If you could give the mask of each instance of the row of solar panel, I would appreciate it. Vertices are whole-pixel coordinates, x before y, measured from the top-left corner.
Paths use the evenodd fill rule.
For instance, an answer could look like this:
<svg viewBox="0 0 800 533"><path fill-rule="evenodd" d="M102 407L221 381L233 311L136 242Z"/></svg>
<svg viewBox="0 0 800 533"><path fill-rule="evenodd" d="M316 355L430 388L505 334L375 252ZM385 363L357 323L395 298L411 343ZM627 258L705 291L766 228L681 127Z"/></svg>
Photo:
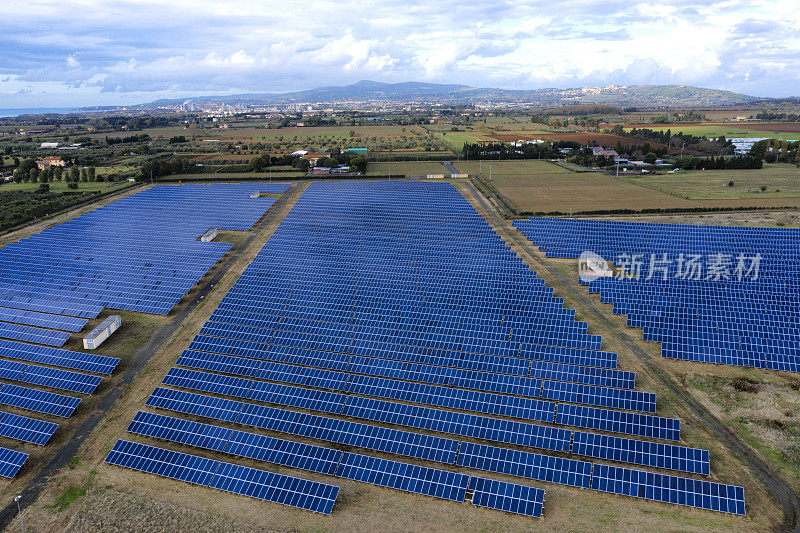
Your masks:
<svg viewBox="0 0 800 533"><path fill-rule="evenodd" d="M112 307L165 314L230 247L229 243L195 243L198 236L209 228L248 229L275 201L267 198L250 198L251 186L204 185L183 187L159 186L126 198L5 247L0 253L0 272L6 272L0 285L0 307L26 309L28 313L54 310L47 302L62 306L65 314L91 315L90 306ZM54 346L62 346L61 338L55 333L5 326L0 323L0 336ZM65 318L58 324L42 322L43 317L6 311L0 320L14 316L14 320L54 327L64 327ZM126 229L141 223L147 221L149 232L164 233L160 238L144 241ZM110 231L117 226L121 231Z"/></svg>
<svg viewBox="0 0 800 533"><path fill-rule="evenodd" d="M452 464L458 445L458 441L336 419L169 389L157 388L147 401L147 405L173 411L240 423L262 428L354 446ZM629 463L703 474L709 474L709 455L707 451L666 444L580 432L573 432L562 429L427 409L415 416L398 416L381 420L396 425L433 430L464 436L523 445L547 450L570 452L580 455ZM426 423L424 415L432 417L435 423ZM358 413L349 412L345 414L361 418Z"/></svg>
<svg viewBox="0 0 800 533"><path fill-rule="evenodd" d="M188 445L311 471L357 480L462 502L465 495L465 483L460 474L339 451L314 445L304 444L140 411L128 427L130 432ZM593 464L471 443L461 442L455 464L461 466L584 488L608 489L593 481ZM653 480L662 481L687 488L685 492L694 494L691 502L685 497L679 500L663 499L652 493L641 496L651 499L728 512L744 514L744 502L741 488L671 476L648 477L648 473L627 469L618 469L617 477L639 475L655 484ZM703 501L703 494L715 495L719 498ZM503 510L513 510L510 506Z"/></svg>
<svg viewBox="0 0 800 533"><path fill-rule="evenodd" d="M407 382L362 376L354 376L354 381L383 380L378 384L366 385L345 391L372 396L398 399L442 407L448 407L539 421L676 441L680 440L680 420L649 415L528 399L482 393L487 398L496 397L509 399L502 403L495 399L480 401L473 396L471 405L463 403L469 397L453 395L463 389L411 384L429 388L427 395L402 394L402 388L386 389L388 383L400 388ZM350 406L366 398L227 376L173 367L163 380L164 384L236 397L304 408L312 403L312 409L338 413L348 410ZM316 371L317 377L301 372L299 379L291 379L293 374L273 375L269 379L301 382L305 385L344 391L343 384L345 377L322 375L323 370ZM404 416L415 406L381 401L381 407ZM287 372L301 367L291 367Z"/></svg>
<svg viewBox="0 0 800 533"><path fill-rule="evenodd" d="M329 475L432 496L455 501L464 501L468 484L475 494L473 504L537 517L541 515L544 491L514 484L478 478L471 482L469 476L413 465L296 443L273 439L266 444L286 448L278 451L256 445L249 448L258 460L317 472L322 464ZM123 440L119 440L105 460L109 463L193 483L330 515L339 490L338 487L230 464ZM264 442L259 436L250 434L258 441ZM328 456L321 461L316 455Z"/></svg>
<svg viewBox="0 0 800 533"><path fill-rule="evenodd" d="M545 404L521 398L514 399L496 394L478 394L464 389L475 389L489 393L503 393L532 398L541 398L652 413L655 412L655 395L627 389L616 389L507 375L449 369L444 367L402 364L378 359L355 357L348 358L346 367L354 372L345 372L318 369L312 373L310 369L286 364L187 350L178 360L177 365L296 384L360 394L373 395L481 412L495 413L505 405L516 402L518 408L539 411ZM553 410L548 409L547 418L552 420ZM532 418L519 411L518 418ZM387 374L404 380L384 378ZM369 389L382 391L378 393L365 392ZM428 385L413 383L418 381L432 383ZM302 361L309 364L315 361ZM370 377L361 374L380 376Z"/></svg>
<svg viewBox="0 0 800 533"><path fill-rule="evenodd" d="M647 259L653 251L660 260L659 266L668 275L645 276L638 280L606 278L589 283L590 292L599 292L603 301L614 304L614 312L628 315L629 324L644 327L645 338L662 342L662 356L680 359L800 372L800 352L795 341L799 333L793 296L796 277L785 275L794 269L791 257L795 252L794 246L780 246L793 240L792 230L757 228L688 227L665 224L646 224L544 219L515 222L518 229L550 255L574 258L584 250L592 250L612 260L637 254ZM676 275L690 257L701 258L699 275L676 279ZM757 270L742 278L735 273L740 257L758 258ZM721 259L722 274L710 281L705 279L714 257ZM662 257L662 250L670 250L670 257Z"/></svg>
<svg viewBox="0 0 800 533"><path fill-rule="evenodd" d="M70 371L39 366L0 359L0 378L65 390L86 394L92 394L103 379L99 376L91 375Z"/></svg>
<svg viewBox="0 0 800 533"><path fill-rule="evenodd" d="M61 349L27 344L0 339L0 356L37 363L103 374L111 374L120 360L116 358Z"/></svg>

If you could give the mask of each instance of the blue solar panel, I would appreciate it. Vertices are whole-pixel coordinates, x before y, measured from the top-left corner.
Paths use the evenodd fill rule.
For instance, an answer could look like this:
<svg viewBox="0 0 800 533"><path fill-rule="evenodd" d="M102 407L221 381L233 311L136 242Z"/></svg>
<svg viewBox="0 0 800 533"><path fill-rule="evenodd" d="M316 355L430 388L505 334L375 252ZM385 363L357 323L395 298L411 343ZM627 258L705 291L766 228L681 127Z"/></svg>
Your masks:
<svg viewBox="0 0 800 533"><path fill-rule="evenodd" d="M650 413L656 413L656 399L655 394L632 390L619 389L572 383L568 383L543 380L542 397L547 399L575 403Z"/></svg>
<svg viewBox="0 0 800 533"><path fill-rule="evenodd" d="M465 498L469 477L461 474L362 455L350 453L344 453L340 465L336 472L336 476L400 490L422 494L439 498L462 502Z"/></svg>
<svg viewBox="0 0 800 533"><path fill-rule="evenodd" d="M545 491L541 489L488 479L476 477L471 477L469 481L469 488L473 491L472 502L475 505L533 517L541 517Z"/></svg>
<svg viewBox="0 0 800 533"><path fill-rule="evenodd" d="M555 420L555 423L612 432L676 441L680 441L680 420L658 417L643 414L609 410L568 404L558 404Z"/></svg>
<svg viewBox="0 0 800 533"><path fill-rule="evenodd" d="M239 424L338 443L344 445L364 448L451 464L455 461L459 441L435 436L426 435L292 411L212 397L181 391L157 388L145 403L149 406L220 420L234 421Z"/></svg>
<svg viewBox="0 0 800 533"><path fill-rule="evenodd" d="M710 474L709 452L705 450L612 436L575 431L572 446L572 454L641 465L706 475Z"/></svg>
<svg viewBox="0 0 800 533"><path fill-rule="evenodd" d="M0 320L14 323L73 332L78 332L86 325L87 321L86 319L43 313L32 311L15 309L0 307Z"/></svg>
<svg viewBox="0 0 800 533"><path fill-rule="evenodd" d="M0 404L3 404L66 418L70 417L78 406L81 400L77 398L62 395L28 388L10 384L0 385Z"/></svg>
<svg viewBox="0 0 800 533"><path fill-rule="evenodd" d="M27 460L29 456L29 454L5 448L0 447L0 476L8 478L14 478Z"/></svg>
<svg viewBox="0 0 800 533"><path fill-rule="evenodd" d="M70 334L66 332L55 331L36 327L9 323L7 322L0 322L0 337L58 347L62 346L69 338Z"/></svg>
<svg viewBox="0 0 800 533"><path fill-rule="evenodd" d="M58 424L0 411L0 436L40 445L45 445L58 427Z"/></svg>
<svg viewBox="0 0 800 533"><path fill-rule="evenodd" d="M128 427L129 432L198 447L291 467L333 475L342 453L337 450L249 433L191 421L139 411Z"/></svg>
<svg viewBox="0 0 800 533"><path fill-rule="evenodd" d="M338 492L338 487L208 459L123 440L118 440L105 460L107 463L238 494L326 514L330 514Z"/></svg>
<svg viewBox="0 0 800 533"><path fill-rule="evenodd" d="M592 463L485 445L466 442L462 442L456 464L466 467L506 474L538 480L585 488L589 488L591 480Z"/></svg>
<svg viewBox="0 0 800 533"><path fill-rule="evenodd" d="M120 360L116 358L72 351L49 347L26 344L0 339L0 356L32 362L67 368L104 374L111 374Z"/></svg>
<svg viewBox="0 0 800 533"><path fill-rule="evenodd" d="M102 377L64 370L37 366L29 364L27 370L15 381L18 381L86 394L93 394L99 384L102 380Z"/></svg>
<svg viewBox="0 0 800 533"><path fill-rule="evenodd" d="M744 493L742 487L721 484L629 469L596 464L593 472L591 488L595 490L699 508L743 515L745 511Z"/></svg>

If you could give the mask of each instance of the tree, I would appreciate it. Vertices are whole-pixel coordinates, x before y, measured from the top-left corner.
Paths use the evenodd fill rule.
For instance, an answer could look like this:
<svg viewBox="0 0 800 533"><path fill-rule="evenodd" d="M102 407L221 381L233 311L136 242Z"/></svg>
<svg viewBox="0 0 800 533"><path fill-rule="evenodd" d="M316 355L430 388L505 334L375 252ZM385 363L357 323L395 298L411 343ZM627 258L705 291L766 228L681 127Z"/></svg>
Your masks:
<svg viewBox="0 0 800 533"><path fill-rule="evenodd" d="M78 185L77 181L70 181L67 185L68 188L71 189L78 189Z"/></svg>
<svg viewBox="0 0 800 533"><path fill-rule="evenodd" d="M70 169L70 181L76 183L78 183L77 182L79 178L79 168L75 165L73 165Z"/></svg>
<svg viewBox="0 0 800 533"><path fill-rule="evenodd" d="M352 170L362 173L366 171L367 161L365 157L361 156L357 156L350 159L349 164Z"/></svg>
<svg viewBox="0 0 800 533"><path fill-rule="evenodd" d="M86 168L81 168L80 171L80 178L83 182L87 182L88 180L88 173Z"/></svg>
<svg viewBox="0 0 800 533"><path fill-rule="evenodd" d="M54 180L56 180L61 181L63 177L63 171L62 167L58 166L59 167L55 167L54 174Z"/></svg>
<svg viewBox="0 0 800 533"><path fill-rule="evenodd" d="M334 167L338 165L338 161L330 157L319 157L315 165L317 167Z"/></svg>
<svg viewBox="0 0 800 533"><path fill-rule="evenodd" d="M252 168L256 172L258 172L270 165L270 158L268 154L264 154L255 157L251 159L250 163Z"/></svg>
<svg viewBox="0 0 800 533"><path fill-rule="evenodd" d="M50 191L50 187L48 183L47 183L42 182L39 186L38 191L40 193L49 193Z"/></svg>
<svg viewBox="0 0 800 533"><path fill-rule="evenodd" d="M34 167L30 172L29 177L30 181L34 183L38 182L39 174L40 172L38 167Z"/></svg>
<svg viewBox="0 0 800 533"><path fill-rule="evenodd" d="M94 166L90 166L87 170L88 179L93 182L96 181L96 170Z"/></svg>
<svg viewBox="0 0 800 533"><path fill-rule="evenodd" d="M657 160L657 156L654 152L649 152L643 156L643 161L648 164L651 165L655 164L656 158Z"/></svg>

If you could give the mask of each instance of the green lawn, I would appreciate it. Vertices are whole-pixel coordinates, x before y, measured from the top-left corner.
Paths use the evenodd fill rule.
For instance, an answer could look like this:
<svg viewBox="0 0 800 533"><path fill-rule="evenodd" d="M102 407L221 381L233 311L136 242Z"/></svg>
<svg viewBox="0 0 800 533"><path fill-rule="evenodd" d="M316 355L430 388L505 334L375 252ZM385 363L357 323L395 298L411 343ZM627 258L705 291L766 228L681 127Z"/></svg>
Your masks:
<svg viewBox="0 0 800 533"><path fill-rule="evenodd" d="M793 199L800 198L800 168L781 164L765 164L763 169L741 170L728 170L690 171L664 175L626 178L629 182L648 186L683 197L700 200L713 199ZM761 186L767 186L766 192L761 191ZM730 181L735 182L733 187L727 186Z"/></svg>

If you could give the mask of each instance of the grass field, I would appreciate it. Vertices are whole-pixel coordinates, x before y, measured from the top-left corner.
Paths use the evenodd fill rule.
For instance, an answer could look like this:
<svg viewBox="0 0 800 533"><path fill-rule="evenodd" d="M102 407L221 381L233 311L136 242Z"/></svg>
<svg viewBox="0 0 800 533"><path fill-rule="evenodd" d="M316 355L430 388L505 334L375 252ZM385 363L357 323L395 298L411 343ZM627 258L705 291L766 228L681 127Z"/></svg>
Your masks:
<svg viewBox="0 0 800 533"><path fill-rule="evenodd" d="M402 174L408 176L426 176L429 174L444 174L449 175L449 171L439 162L422 161L420 162L387 162L369 163L367 167L366 175L393 175Z"/></svg>
<svg viewBox="0 0 800 533"><path fill-rule="evenodd" d="M788 165L776 164L766 164L763 169L692 171L664 175L629 178L629 182L643 184L667 192L691 199L705 200L722 199L750 199L754 200L771 199L800 199L800 168ZM730 181L734 183L733 187L727 186ZM768 187L765 191L761 191L762 186Z"/></svg>
<svg viewBox="0 0 800 533"><path fill-rule="evenodd" d="M483 178L488 181L491 169L491 184L514 204L520 212L568 212L621 209L637 209L672 206L676 207L687 206L690 202L662 192L638 186L598 173L577 173L569 171L545 161L485 161L480 165L476 162L458 162L453 164L462 172L477 175L481 166Z"/></svg>
<svg viewBox="0 0 800 533"><path fill-rule="evenodd" d="M679 208L690 209L699 208L780 207L800 205L800 183L796 183L798 172L793 166L767 165L764 169L751 171L704 171L621 179L598 173L574 173L544 161L520 161L484 161L482 175L488 181L490 166L492 176L491 185L512 202L520 213L553 212L571 213L575 212L626 209ZM455 167L472 175L478 174L479 162L456 162ZM730 180L734 181L734 188L722 187ZM767 193L760 193L760 185L768 185ZM759 192L746 192L755 189Z"/></svg>

